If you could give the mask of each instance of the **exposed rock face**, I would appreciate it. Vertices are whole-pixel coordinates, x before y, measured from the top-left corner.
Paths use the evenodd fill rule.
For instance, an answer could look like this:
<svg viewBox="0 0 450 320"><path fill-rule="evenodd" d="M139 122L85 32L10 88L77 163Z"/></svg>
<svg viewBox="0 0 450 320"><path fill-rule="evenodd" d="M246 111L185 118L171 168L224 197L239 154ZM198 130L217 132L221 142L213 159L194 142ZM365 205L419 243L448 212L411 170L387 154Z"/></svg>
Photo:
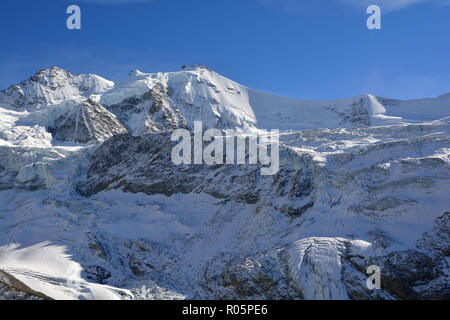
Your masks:
<svg viewBox="0 0 450 320"><path fill-rule="evenodd" d="M412 288L422 285L428 285L435 277L433 260L425 254L412 250L405 251L399 251L393 252L386 256L375 261L378 266L379 264L382 271L382 286L402 299L414 299L418 298L418 293Z"/></svg>
<svg viewBox="0 0 450 320"><path fill-rule="evenodd" d="M350 115L348 115L344 116L344 121L348 121L354 124L359 125L363 125L370 126L371 124L369 113L368 109L364 100L365 99L361 99L360 98L359 103L354 102L351 107L351 111Z"/></svg>
<svg viewBox="0 0 450 320"><path fill-rule="evenodd" d="M104 268L100 266L87 266L85 269L86 278L93 281L97 283L104 284L108 281L106 280L111 277L111 273L107 270Z"/></svg>
<svg viewBox="0 0 450 320"><path fill-rule="evenodd" d="M450 267L449 257L450 255L450 213L448 212L436 219L434 227L432 231L425 233L423 237L417 241L417 247L427 252L433 260L433 271L435 276L428 286L421 286L417 289L419 297L426 299L450 299L450 275L448 271Z"/></svg>
<svg viewBox="0 0 450 320"><path fill-rule="evenodd" d="M169 132L181 127L187 127L186 121L180 111L168 96L167 87L160 83L157 83L147 92L139 96L130 97L125 99L120 103L108 106L108 109L117 116L120 121L124 124L133 135L141 135L146 133Z"/></svg>
<svg viewBox="0 0 450 320"><path fill-rule="evenodd" d="M71 141L79 143L99 143L115 135L126 133L127 131L118 119L101 105L89 99L81 103L68 114L60 117L55 120L54 127L50 129L56 139L63 141Z"/></svg>
<svg viewBox="0 0 450 320"><path fill-rule="evenodd" d="M423 238L417 241L417 246L422 249L426 250L432 253L433 256L439 256L450 257L450 212L445 212L441 217L437 218L433 230L424 234Z"/></svg>
<svg viewBox="0 0 450 320"><path fill-rule="evenodd" d="M356 299L442 299L446 300L450 299L450 286L448 258L445 253L449 243L448 212L436 219L436 224L433 231L425 233L424 237L417 241L417 248L427 252L416 250L393 251L386 255L373 257L354 254L349 251L345 258L344 278L350 297ZM361 280L366 277L365 271L369 265L378 265L381 270L381 281L382 291L370 291L362 285L363 281L355 281L355 271L361 273Z"/></svg>
<svg viewBox="0 0 450 320"><path fill-rule="evenodd" d="M352 263L347 265L347 271L356 268L352 271L344 274L345 281L350 297L354 299L442 299L446 300L450 299L450 286L447 272L448 268L448 264L445 260L437 259L433 259L429 256L417 250L406 250L404 251L394 251L385 256L369 257L352 257L348 260ZM381 271L381 286L382 290L377 290L371 291L362 285L366 268L371 265L376 265L380 267ZM356 278L354 274L355 269L361 271L361 281L355 281Z"/></svg>
<svg viewBox="0 0 450 320"><path fill-rule="evenodd" d="M281 167L279 172L273 176L259 176L260 169L259 165L183 165L179 166L174 164L171 159L171 152L176 142L170 142L170 134L149 134L137 137L126 135L116 136L104 143L91 154L86 180L81 180L78 189L83 195L91 195L106 189L114 189L119 188L126 192L143 192L147 194L163 194L170 196L179 192L184 193L206 193L220 199L227 199L262 206L274 207L289 216L299 216L311 207L314 202L312 169L308 165L296 170L291 163ZM279 203L271 201L275 198L279 199ZM290 153L289 149L285 151L286 155Z"/></svg>
<svg viewBox="0 0 450 320"><path fill-rule="evenodd" d="M266 254L261 253L247 258L243 261L230 261L226 260L212 261L208 266L205 273L205 287L212 292L217 299L299 299L299 294L289 286L287 279L280 270L280 266L278 257L272 257ZM226 271L217 274L217 269ZM216 267L221 264L220 268Z"/></svg>
<svg viewBox="0 0 450 320"><path fill-rule="evenodd" d="M11 275L0 269L0 300L51 300L51 298L41 293L35 291L31 289L20 281Z"/></svg>

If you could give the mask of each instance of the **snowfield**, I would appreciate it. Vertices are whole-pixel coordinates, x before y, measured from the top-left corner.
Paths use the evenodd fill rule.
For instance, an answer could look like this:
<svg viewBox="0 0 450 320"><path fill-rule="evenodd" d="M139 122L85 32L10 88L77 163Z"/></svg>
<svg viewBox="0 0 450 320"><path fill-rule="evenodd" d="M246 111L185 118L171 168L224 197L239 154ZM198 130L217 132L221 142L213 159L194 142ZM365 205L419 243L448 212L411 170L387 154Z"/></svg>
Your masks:
<svg viewBox="0 0 450 320"><path fill-rule="evenodd" d="M245 87L201 65L194 65L177 72L161 73L132 72L122 81L115 83L94 75L75 75L56 67L40 71L29 79L0 92L0 299L370 299L450 299L450 94L425 99L404 101L365 94L351 98L326 101L312 101L281 97ZM194 121L202 121L204 128L247 130L280 129L280 170L275 176L261 176L257 165L173 165L170 156L171 147L170 133L178 127L192 130ZM366 268L375 264L381 268L381 290L368 290Z"/></svg>

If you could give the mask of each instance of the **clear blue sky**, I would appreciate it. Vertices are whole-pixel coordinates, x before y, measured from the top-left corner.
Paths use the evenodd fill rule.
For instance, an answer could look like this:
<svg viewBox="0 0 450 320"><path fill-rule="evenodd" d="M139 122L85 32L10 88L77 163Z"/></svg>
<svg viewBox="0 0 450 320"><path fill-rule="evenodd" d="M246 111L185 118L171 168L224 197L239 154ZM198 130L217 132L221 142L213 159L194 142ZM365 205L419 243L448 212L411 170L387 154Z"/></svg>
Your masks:
<svg viewBox="0 0 450 320"><path fill-rule="evenodd" d="M95 73L115 81L125 78L131 69L138 69L145 72L176 71L184 64L202 63L214 70L244 85L282 95L312 99L323 99L353 96L364 92L398 98L412 98L438 95L450 91L450 0L374 0L370 3L382 3L382 30L371 31L366 28L366 0L167 0L93 0L71 1L2 0L0 4L0 89L27 78L42 68L54 65L68 69L74 73ZM66 9L69 4L78 4L82 11L82 31L69 31L66 27Z"/></svg>

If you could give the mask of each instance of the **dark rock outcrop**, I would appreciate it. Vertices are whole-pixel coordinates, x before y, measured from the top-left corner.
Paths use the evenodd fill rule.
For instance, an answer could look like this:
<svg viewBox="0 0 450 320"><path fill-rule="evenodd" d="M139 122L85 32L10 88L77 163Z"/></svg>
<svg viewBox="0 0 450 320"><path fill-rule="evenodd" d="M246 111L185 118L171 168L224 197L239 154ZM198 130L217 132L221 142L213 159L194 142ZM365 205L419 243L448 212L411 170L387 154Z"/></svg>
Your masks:
<svg viewBox="0 0 450 320"><path fill-rule="evenodd" d="M34 291L16 278L10 274L0 269L0 300L52 300L51 298L39 292Z"/></svg>
<svg viewBox="0 0 450 320"><path fill-rule="evenodd" d="M89 196L106 189L121 189L126 192L139 193L172 195L176 193L197 193L204 192L219 199L227 199L252 204L273 206L287 215L298 216L314 205L313 199L314 195L312 186L314 182L309 167L294 169L292 165L281 166L279 172L272 176L261 176L259 165L209 165L205 164L197 165L174 165L171 159L171 152L176 142L171 142L169 133L151 134L135 137L128 134L116 136L106 141L94 151L90 158L90 162L85 180L80 181L77 189L81 194ZM273 204L271 199L276 197L289 199L288 203L280 201L280 205Z"/></svg>
<svg viewBox="0 0 450 320"><path fill-rule="evenodd" d="M53 127L48 130L53 133L55 138L61 141L71 141L79 143L87 143L92 142L96 143L101 142L115 135L121 134L126 132L126 130L119 120L111 113L99 104L89 99L80 104L69 113L56 119Z"/></svg>

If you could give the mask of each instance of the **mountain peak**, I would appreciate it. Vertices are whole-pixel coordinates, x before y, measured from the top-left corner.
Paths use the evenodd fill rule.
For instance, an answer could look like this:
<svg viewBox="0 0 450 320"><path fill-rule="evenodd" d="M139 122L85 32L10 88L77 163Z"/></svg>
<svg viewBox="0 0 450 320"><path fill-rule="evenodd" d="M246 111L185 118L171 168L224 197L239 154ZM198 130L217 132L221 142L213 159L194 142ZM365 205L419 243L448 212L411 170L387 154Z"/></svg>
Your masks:
<svg viewBox="0 0 450 320"><path fill-rule="evenodd" d="M72 73L67 70L55 66L51 66L51 67L38 71L34 76L30 77L30 80L36 82L40 82L44 84L47 84L47 80L51 79L52 80L56 80L58 81L65 78L69 78L73 77Z"/></svg>

